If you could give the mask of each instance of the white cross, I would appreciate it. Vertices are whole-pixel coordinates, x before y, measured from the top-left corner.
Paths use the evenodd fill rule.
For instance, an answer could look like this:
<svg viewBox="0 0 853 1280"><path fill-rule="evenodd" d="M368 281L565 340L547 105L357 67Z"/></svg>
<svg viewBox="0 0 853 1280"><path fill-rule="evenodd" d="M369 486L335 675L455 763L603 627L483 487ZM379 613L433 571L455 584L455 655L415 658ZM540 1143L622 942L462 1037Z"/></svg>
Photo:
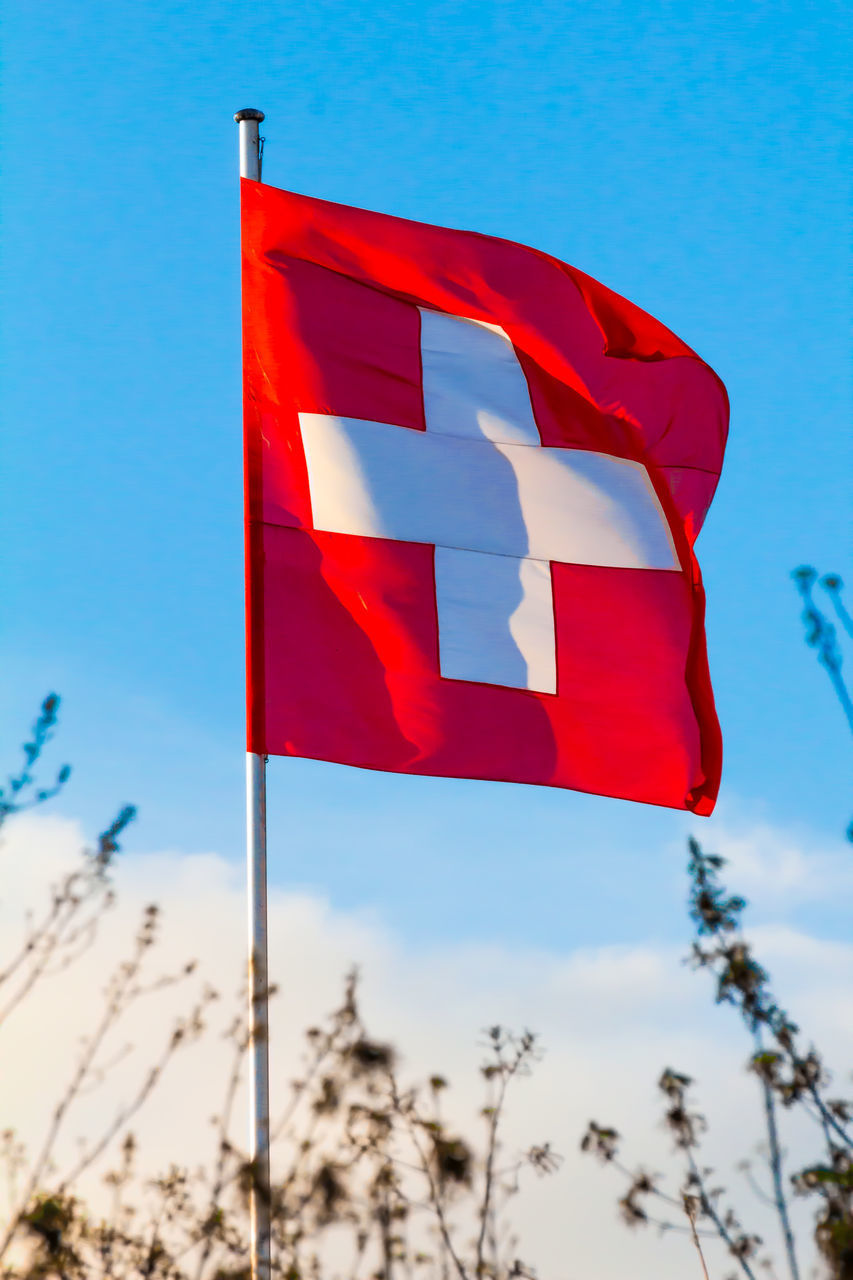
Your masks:
<svg viewBox="0 0 853 1280"><path fill-rule="evenodd" d="M550 562L671 570L679 568L671 533L646 468L638 462L577 449L542 447L525 376L509 338L500 327L421 308L421 342L426 432L379 422L310 413L299 414L308 472L314 527L323 531L434 545L441 677L556 693L556 644Z"/></svg>

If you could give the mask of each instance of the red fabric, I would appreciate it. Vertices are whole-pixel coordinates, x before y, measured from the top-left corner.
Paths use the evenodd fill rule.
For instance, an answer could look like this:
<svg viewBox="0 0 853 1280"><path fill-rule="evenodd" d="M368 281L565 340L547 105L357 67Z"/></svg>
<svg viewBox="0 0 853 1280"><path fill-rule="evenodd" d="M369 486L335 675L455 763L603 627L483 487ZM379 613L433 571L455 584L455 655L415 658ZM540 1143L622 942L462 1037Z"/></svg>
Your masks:
<svg viewBox="0 0 853 1280"><path fill-rule="evenodd" d="M705 655L703 590L692 548L720 474L729 407L721 381L689 348L652 317L575 269L530 248L480 235L438 228L299 196L243 180L243 265L246 475L249 749L260 753L291 754L401 772L511 780L559 786L710 813L720 784L721 743ZM418 306L496 323L509 334L524 369L543 444L594 450L641 461L648 469L673 532L682 572L552 565L557 644L557 695L444 679L439 674L432 547L313 531L307 474L297 417L300 411L369 419L424 430Z"/></svg>

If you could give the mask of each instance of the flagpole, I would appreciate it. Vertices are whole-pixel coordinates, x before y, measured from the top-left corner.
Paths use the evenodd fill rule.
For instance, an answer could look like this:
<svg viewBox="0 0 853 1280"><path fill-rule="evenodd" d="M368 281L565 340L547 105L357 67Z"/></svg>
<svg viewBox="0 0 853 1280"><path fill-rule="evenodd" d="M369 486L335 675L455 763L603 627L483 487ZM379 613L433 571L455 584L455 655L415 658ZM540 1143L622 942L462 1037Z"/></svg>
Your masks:
<svg viewBox="0 0 853 1280"><path fill-rule="evenodd" d="M266 757L248 751L246 773L249 988L250 1126L250 1158L253 1172L250 1199L251 1250L251 1280L270 1280L271 1265L269 1061L266 830ZM241 177L261 181L259 125L265 114L255 109L245 109L235 113L239 136L239 169Z"/></svg>

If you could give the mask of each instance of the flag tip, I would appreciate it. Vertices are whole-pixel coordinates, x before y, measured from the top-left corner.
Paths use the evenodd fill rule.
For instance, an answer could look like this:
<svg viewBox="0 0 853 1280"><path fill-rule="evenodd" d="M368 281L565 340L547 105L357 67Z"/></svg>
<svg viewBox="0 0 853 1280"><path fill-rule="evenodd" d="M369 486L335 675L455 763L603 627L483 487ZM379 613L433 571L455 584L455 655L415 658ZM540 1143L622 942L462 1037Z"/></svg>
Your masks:
<svg viewBox="0 0 853 1280"><path fill-rule="evenodd" d="M243 121L256 120L261 123L265 118L264 112L253 108L245 108L235 113L233 119L238 123Z"/></svg>

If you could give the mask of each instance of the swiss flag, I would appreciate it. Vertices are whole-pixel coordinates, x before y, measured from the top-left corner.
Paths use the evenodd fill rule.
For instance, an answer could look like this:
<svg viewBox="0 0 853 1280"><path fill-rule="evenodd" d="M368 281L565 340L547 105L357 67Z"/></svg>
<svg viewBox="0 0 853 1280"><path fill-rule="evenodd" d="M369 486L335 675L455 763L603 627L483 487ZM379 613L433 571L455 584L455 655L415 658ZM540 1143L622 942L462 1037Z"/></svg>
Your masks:
<svg viewBox="0 0 853 1280"><path fill-rule="evenodd" d="M707 667L702 584L692 547L718 480L727 429L727 397L722 383L694 352L657 321L578 270L533 249L490 237L434 227L300 196L243 179L243 246L249 747L252 752L305 756L383 770L546 784L710 813L720 781L721 743Z"/></svg>

